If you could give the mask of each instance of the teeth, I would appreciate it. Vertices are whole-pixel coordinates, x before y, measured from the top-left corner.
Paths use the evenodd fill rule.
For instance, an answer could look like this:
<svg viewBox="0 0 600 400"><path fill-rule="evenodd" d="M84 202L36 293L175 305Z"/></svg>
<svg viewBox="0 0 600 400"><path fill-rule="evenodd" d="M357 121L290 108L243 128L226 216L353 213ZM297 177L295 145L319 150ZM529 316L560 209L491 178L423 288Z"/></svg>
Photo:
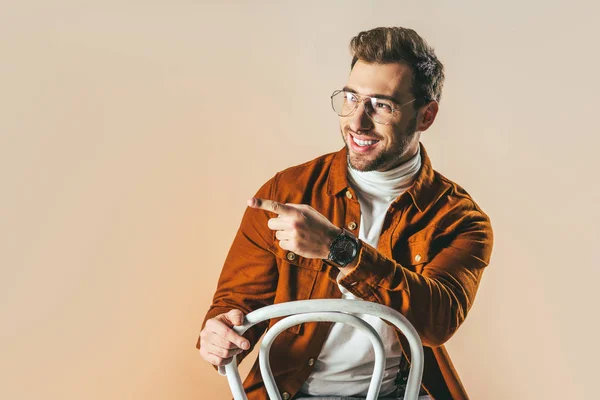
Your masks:
<svg viewBox="0 0 600 400"><path fill-rule="evenodd" d="M369 146L377 142L376 140L360 140L353 137L353 141L360 146Z"/></svg>

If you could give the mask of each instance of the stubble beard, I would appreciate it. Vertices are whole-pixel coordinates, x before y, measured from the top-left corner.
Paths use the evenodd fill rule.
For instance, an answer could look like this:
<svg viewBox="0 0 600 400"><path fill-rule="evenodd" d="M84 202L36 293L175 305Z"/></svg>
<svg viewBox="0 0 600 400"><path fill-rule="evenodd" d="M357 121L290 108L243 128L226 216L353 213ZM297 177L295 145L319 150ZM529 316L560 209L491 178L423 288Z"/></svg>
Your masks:
<svg viewBox="0 0 600 400"><path fill-rule="evenodd" d="M401 136L401 140L395 144L394 149L379 151L373 159L367 159L363 156L352 153L348 141L352 140L351 135L342 133L347 151L348 164L353 170L361 172L376 171L384 171L392 169L401 164L400 159L406 152L410 145L416 132L416 114L409 123L405 131Z"/></svg>

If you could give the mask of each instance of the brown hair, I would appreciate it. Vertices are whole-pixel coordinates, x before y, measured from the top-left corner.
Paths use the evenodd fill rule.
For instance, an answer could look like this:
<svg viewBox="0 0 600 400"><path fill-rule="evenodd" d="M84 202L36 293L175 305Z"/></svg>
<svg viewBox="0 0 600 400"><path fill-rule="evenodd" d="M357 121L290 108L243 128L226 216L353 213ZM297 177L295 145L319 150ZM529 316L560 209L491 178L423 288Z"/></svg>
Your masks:
<svg viewBox="0 0 600 400"><path fill-rule="evenodd" d="M350 50L353 57L351 65L351 70L359 59L367 62L384 63L402 62L406 64L412 68L412 93L415 98L416 109L432 100L440 101L444 79L444 69L443 65L436 56L432 47L430 47L424 39L411 29L399 27L379 27L370 30L361 32L350 41Z"/></svg>

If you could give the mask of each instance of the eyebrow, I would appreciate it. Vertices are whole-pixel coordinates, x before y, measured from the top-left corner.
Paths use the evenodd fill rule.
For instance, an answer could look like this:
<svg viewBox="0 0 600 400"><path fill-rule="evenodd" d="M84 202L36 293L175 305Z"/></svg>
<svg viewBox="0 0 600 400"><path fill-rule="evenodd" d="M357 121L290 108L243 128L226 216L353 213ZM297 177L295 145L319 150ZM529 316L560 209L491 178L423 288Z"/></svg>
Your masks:
<svg viewBox="0 0 600 400"><path fill-rule="evenodd" d="M389 100L397 104L400 104L401 102L391 96L380 94L369 94L371 95L366 95L366 96ZM347 86L346 86L341 90L345 91L360 95L357 91Z"/></svg>

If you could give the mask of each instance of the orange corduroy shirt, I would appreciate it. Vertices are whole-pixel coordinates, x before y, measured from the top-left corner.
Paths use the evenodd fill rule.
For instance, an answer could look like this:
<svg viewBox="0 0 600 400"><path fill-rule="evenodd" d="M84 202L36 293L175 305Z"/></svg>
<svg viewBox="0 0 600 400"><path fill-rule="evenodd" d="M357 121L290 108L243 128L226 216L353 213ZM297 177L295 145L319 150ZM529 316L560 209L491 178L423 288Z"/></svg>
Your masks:
<svg viewBox="0 0 600 400"><path fill-rule="evenodd" d="M401 312L414 325L423 342L425 362L422 386L435 399L468 399L467 394L443 344L453 335L465 319L473 303L484 269L489 264L494 237L489 219L463 188L434 171L424 148L421 143L422 166L412 186L392 203L387 212L377 248L362 242L356 267L341 280L340 284L362 299L387 305ZM279 248L274 232L267 227L267 220L277 215L263 210L247 208L223 267L212 303L204 321L235 308L246 314L267 305L296 300L342 298L336 280L339 270L321 259L307 259ZM357 236L360 228L360 206L355 192L347 180L347 149L327 154L304 164L281 171L260 188L255 197L289 203L310 205L337 226L350 230ZM280 392L289 398L295 395L311 372L313 362L308 361L317 358L327 336L331 323L308 322L288 329L276 339L271 349L271 367ZM257 360L244 383L249 400L268 399ZM275 319L252 327L245 335L251 343L251 348L237 356L238 363L250 352L266 328L280 320ZM404 352L410 360L408 341L397 331Z"/></svg>

